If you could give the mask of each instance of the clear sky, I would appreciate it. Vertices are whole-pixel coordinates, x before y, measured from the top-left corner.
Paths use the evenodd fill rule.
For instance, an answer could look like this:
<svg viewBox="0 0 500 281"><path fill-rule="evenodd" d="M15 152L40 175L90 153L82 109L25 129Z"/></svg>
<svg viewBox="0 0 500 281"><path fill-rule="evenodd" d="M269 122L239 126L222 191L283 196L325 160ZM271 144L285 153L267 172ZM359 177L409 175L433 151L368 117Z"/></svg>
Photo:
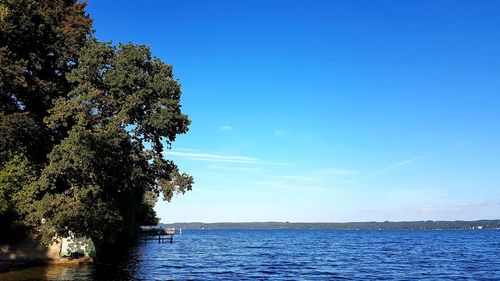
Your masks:
<svg viewBox="0 0 500 281"><path fill-rule="evenodd" d="M183 85L183 109L193 121L189 133L179 137L166 157L175 160L182 170L194 176L196 182L192 191L167 203L160 202L156 208L162 222L279 221L329 221L499 219L500 212L500 1L314 1L232 0L198 1L188 0L104 1L90 0L89 7L98 39L115 42L132 42L150 45L155 56L174 66L175 75Z"/></svg>

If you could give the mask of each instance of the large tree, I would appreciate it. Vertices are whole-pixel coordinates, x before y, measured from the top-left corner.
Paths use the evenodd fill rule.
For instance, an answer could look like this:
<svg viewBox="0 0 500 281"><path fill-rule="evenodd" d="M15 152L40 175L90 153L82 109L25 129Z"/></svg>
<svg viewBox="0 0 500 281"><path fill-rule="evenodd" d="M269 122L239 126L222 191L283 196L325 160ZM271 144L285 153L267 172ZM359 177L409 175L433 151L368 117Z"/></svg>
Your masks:
<svg viewBox="0 0 500 281"><path fill-rule="evenodd" d="M164 159L163 150L170 148L177 135L188 132L189 118L181 112L179 82L173 78L172 67L153 57L147 46L130 44L114 46L109 43L100 42L92 36L91 21L84 9L85 4L69 0L0 0L0 205L0 215L21 222L38 233L42 240L48 243L55 237L67 236L68 232L91 237L98 246L109 244L134 235L138 225L158 222L152 206L161 193L168 202L174 194L189 191L193 183L192 177L179 171L174 162Z"/></svg>

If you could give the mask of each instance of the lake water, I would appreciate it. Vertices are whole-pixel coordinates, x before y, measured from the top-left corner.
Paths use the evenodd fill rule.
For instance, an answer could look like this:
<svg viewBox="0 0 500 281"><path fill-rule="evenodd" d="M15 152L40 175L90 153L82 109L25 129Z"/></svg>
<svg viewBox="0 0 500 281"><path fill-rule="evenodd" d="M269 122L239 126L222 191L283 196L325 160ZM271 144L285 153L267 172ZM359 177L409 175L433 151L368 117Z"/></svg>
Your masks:
<svg viewBox="0 0 500 281"><path fill-rule="evenodd" d="M56 266L31 268L8 273L0 274L0 280L343 280L500 280L500 231L342 231L320 230L208 230L206 231L184 231L182 235L176 235L173 243L159 243L155 241L149 241L131 249L128 258L118 265L98 265L67 267Z"/></svg>

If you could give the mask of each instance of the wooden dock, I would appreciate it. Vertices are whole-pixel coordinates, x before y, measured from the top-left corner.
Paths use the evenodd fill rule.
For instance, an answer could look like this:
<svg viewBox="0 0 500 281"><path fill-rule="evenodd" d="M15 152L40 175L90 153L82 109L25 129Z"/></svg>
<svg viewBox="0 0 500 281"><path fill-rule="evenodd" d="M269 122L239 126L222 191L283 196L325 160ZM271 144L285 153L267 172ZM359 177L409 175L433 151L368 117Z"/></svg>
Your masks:
<svg viewBox="0 0 500 281"><path fill-rule="evenodd" d="M166 241L172 243L173 241L173 236L175 235L176 229L174 228L149 227L148 227L141 227L140 238L140 240L146 242L149 240L156 240L160 243Z"/></svg>

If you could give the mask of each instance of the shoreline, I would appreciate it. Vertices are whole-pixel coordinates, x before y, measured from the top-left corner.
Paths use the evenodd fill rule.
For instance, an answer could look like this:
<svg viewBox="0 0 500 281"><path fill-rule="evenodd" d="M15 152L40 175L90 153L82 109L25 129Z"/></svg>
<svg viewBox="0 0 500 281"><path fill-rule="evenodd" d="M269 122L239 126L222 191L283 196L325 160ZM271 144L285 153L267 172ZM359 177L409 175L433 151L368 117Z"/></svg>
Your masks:
<svg viewBox="0 0 500 281"><path fill-rule="evenodd" d="M11 260L0 260L0 273L4 273L23 269L32 267L45 266L76 266L94 264L93 258L89 257L80 257L82 258L68 259L70 258L50 259L37 258L33 259Z"/></svg>
<svg viewBox="0 0 500 281"><path fill-rule="evenodd" d="M168 227L185 230L232 229L319 229L342 230L483 230L500 229L500 219L495 219L491 220L483 220L465 221L461 220L449 221L435 221L431 220L421 221L387 221L379 222L375 221L363 222L283 222L276 221L260 222L214 222L210 223L198 222L187 222L165 223L160 223L157 227Z"/></svg>
<svg viewBox="0 0 500 281"><path fill-rule="evenodd" d="M31 267L56 265L57 266L74 266L94 263L94 259L89 256L74 257L74 258L63 256L61 254L62 241L58 241L48 246L41 245L35 240L31 238L26 238L15 242L0 245L0 273L8 272Z"/></svg>

